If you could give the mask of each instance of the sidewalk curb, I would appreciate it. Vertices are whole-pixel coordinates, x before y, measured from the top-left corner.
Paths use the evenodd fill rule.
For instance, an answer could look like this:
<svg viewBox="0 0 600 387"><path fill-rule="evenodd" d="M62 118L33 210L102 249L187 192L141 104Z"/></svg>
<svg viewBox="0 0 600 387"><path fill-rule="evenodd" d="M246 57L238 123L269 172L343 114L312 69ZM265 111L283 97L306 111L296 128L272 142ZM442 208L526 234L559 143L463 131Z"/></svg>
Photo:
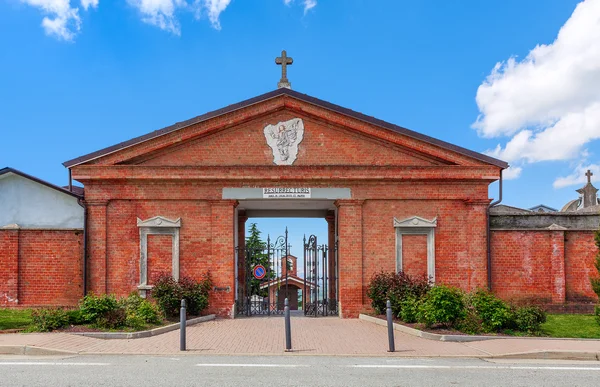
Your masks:
<svg viewBox="0 0 600 387"><path fill-rule="evenodd" d="M0 355L18 355L41 356L64 355L77 355L77 352L68 351L42 347L38 347L25 345L0 345Z"/></svg>
<svg viewBox="0 0 600 387"><path fill-rule="evenodd" d="M467 342L491 340L509 338L521 338L519 337L478 336L474 335L443 335L431 333L412 328L398 323L393 323L394 329L395 330L414 336L435 341L458 342ZM363 314L359 314L359 319L365 321L377 324L383 326L387 326L387 321L374 317Z"/></svg>
<svg viewBox="0 0 600 387"><path fill-rule="evenodd" d="M181 323L176 323L150 330L135 332L72 332L68 334L107 340L108 339L135 339L151 337L155 336L179 329ZM192 319L186 321L186 326L191 326L203 322L213 320L217 317L212 313L211 315L203 316Z"/></svg>
<svg viewBox="0 0 600 387"><path fill-rule="evenodd" d="M600 361L600 352L572 351L536 351L517 353L511 353L507 354L490 356L491 359L527 359L550 360L577 360Z"/></svg>
<svg viewBox="0 0 600 387"><path fill-rule="evenodd" d="M596 341L600 343L600 339L579 338L567 338L545 337L510 336L495 336L473 335L442 335L423 331L397 323L393 323L394 329L410 335L435 341L458 342L467 342L493 340L544 340L577 341ZM360 314L358 319L387 327L387 321L371 316L363 314Z"/></svg>

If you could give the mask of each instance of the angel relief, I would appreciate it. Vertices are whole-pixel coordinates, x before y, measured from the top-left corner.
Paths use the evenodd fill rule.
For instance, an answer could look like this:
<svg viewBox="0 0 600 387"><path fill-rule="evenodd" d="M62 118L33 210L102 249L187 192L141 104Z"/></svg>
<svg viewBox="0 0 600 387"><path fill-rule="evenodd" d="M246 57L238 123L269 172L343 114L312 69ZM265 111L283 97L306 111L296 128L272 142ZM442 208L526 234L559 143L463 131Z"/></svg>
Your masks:
<svg viewBox="0 0 600 387"><path fill-rule="evenodd" d="M297 158L298 150L298 146L303 139L304 131L303 120L296 118L284 122L280 122L275 125L269 125L264 128L264 132L267 143L272 150L274 158L274 163L277 165L292 165Z"/></svg>

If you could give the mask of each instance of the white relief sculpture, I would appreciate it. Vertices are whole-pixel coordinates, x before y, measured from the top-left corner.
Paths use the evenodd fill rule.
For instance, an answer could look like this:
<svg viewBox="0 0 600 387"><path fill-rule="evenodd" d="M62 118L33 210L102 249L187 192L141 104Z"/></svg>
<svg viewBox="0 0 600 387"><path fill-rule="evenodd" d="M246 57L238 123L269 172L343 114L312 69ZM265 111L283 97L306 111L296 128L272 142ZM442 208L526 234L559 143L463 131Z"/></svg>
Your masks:
<svg viewBox="0 0 600 387"><path fill-rule="evenodd" d="M271 148L274 156L274 163L277 165L292 165L297 157L299 144L303 141L304 129L303 121L299 118L295 118L284 122L280 122L275 125L268 125L264 128L264 132L267 143Z"/></svg>

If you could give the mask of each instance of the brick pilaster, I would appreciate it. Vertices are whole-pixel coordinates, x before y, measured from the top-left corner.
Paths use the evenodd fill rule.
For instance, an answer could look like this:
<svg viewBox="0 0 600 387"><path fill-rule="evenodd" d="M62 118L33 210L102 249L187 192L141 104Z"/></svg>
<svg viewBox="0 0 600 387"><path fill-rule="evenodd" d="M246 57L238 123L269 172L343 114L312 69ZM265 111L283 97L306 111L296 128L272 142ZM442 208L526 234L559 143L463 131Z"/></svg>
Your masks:
<svg viewBox="0 0 600 387"><path fill-rule="evenodd" d="M363 250L362 211L363 200L337 200L336 204L338 208L338 235L339 239L338 248L339 282L339 300L341 308L341 317L346 318L356 318L363 306Z"/></svg>
<svg viewBox="0 0 600 387"><path fill-rule="evenodd" d="M19 271L19 227L15 225L0 229L0 306L5 306L18 305L19 301L18 287Z"/></svg>
<svg viewBox="0 0 600 387"><path fill-rule="evenodd" d="M210 202L211 206L211 262L210 269L213 280L213 287L220 290L212 292L210 302L210 309L225 317L231 317L235 300L235 267L234 234L235 208L239 202L233 200L218 200ZM230 290L221 290L226 288Z"/></svg>
<svg viewBox="0 0 600 387"><path fill-rule="evenodd" d="M550 242L552 247L551 262L551 278L552 282L551 286L552 294L552 304L563 303L566 301L566 287L565 264L564 231L562 230L550 231Z"/></svg>
<svg viewBox="0 0 600 387"><path fill-rule="evenodd" d="M329 278L328 285L328 299L337 299L336 289L337 285L337 275L335 261L336 256L335 225L335 213L332 211L327 214L325 218L328 226L328 274Z"/></svg>
<svg viewBox="0 0 600 387"><path fill-rule="evenodd" d="M245 248L245 234L246 223L248 218L245 214L245 212L238 212L238 244L237 248L238 264L238 277L237 281L238 285L238 290L240 299L246 296L246 273Z"/></svg>
<svg viewBox="0 0 600 387"><path fill-rule="evenodd" d="M108 201L86 201L88 212L88 247L87 273L88 282L87 287L88 291L97 294L104 294L107 290L107 211Z"/></svg>

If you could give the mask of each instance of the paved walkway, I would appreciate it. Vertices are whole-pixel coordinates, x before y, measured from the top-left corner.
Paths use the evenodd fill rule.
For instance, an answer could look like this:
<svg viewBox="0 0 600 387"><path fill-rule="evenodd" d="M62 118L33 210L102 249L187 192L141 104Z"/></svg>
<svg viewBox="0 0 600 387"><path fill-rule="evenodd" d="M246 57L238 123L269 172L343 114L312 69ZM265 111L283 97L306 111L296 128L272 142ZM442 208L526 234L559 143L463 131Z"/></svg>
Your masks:
<svg viewBox="0 0 600 387"><path fill-rule="evenodd" d="M187 346L190 354L303 355L401 356L408 357L482 357L507 355L515 353L566 351L600 353L600 341L536 339L503 339L461 343L432 341L395 331L396 353L387 353L387 327L356 319L292 317L292 335L293 353L284 353L284 320L280 317L254 317L231 320L219 319L202 323L189 327L187 331ZM0 335L0 346L29 346L88 354L179 354L179 331L173 331L155 337L125 340L105 340L62 333L14 334Z"/></svg>

